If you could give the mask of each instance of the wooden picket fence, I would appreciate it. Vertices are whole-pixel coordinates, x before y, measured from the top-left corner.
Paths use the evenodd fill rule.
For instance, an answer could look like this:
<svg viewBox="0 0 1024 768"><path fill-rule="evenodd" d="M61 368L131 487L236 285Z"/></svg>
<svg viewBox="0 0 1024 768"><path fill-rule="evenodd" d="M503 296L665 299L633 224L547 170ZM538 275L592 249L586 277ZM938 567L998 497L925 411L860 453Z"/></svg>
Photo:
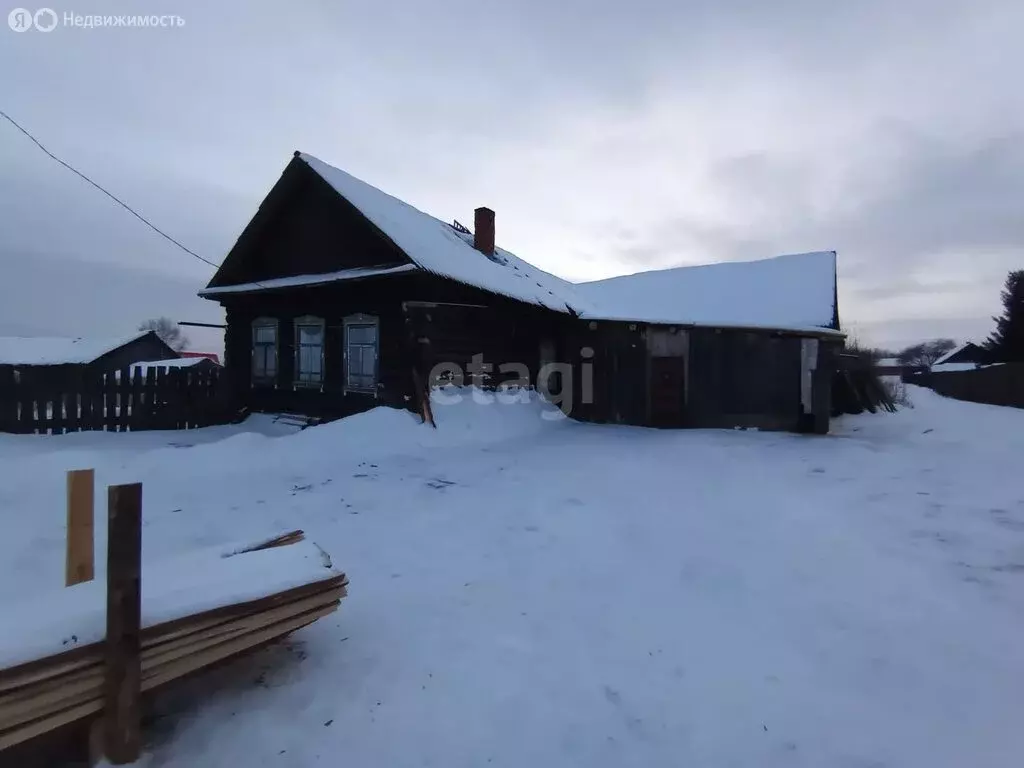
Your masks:
<svg viewBox="0 0 1024 768"><path fill-rule="evenodd" d="M81 431L104 431L173 430L194 428L230 422L236 414L230 403L229 391L223 369L134 367L106 373L89 371L76 366L24 367L0 366L0 432L28 434L58 434Z"/></svg>

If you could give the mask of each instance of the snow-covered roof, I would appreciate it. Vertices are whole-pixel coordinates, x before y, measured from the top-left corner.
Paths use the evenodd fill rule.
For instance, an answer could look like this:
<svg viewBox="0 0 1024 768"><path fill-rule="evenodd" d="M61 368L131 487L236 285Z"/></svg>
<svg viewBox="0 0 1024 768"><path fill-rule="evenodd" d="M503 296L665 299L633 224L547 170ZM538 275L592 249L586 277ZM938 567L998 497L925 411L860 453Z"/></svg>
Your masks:
<svg viewBox="0 0 1024 768"><path fill-rule="evenodd" d="M966 342L961 344L943 355L934 362L932 366L933 370L936 365L940 365L945 363L953 357L966 349L967 347L972 346L972 342ZM971 367L974 367L974 363L970 363Z"/></svg>
<svg viewBox="0 0 1024 768"><path fill-rule="evenodd" d="M51 337L0 337L0 364L9 365L50 365L90 363L107 353L147 335L151 331L140 331L131 336L116 338L73 338Z"/></svg>
<svg viewBox="0 0 1024 768"><path fill-rule="evenodd" d="M450 225L308 154L300 154L300 158L386 235L421 268L429 272L515 299L565 312L571 309L577 312L582 301L576 294L573 284L541 270L503 249L496 248L496 260L492 260L473 247L473 236L458 231Z"/></svg>
<svg viewBox="0 0 1024 768"><path fill-rule="evenodd" d="M219 287L207 288L199 292L199 296L205 297L225 294L254 292L266 290L304 286L309 286L360 279L368 277L413 271L418 268L414 265L404 265L385 267L353 268L328 273L301 275Z"/></svg>
<svg viewBox="0 0 1024 768"><path fill-rule="evenodd" d="M152 361L148 361L141 363L132 365L131 368L140 367L144 369L151 368L160 368L164 367L171 368L185 368L194 366L200 364L210 359L205 357L184 357L180 358Z"/></svg>
<svg viewBox="0 0 1024 768"><path fill-rule="evenodd" d="M820 332L832 323L835 311L836 254L832 250L780 256L759 261L733 262L652 271L580 284L575 287L598 309L596 314L582 313L587 316L655 323L688 324L721 327L762 327Z"/></svg>
<svg viewBox="0 0 1024 768"><path fill-rule="evenodd" d="M948 363L941 363L937 362L930 367L930 372L942 372L963 371L974 370L982 366L974 362Z"/></svg>
<svg viewBox="0 0 1024 768"><path fill-rule="evenodd" d="M199 295L208 297L278 288L315 285L419 269L513 299L586 318L684 325L768 328L829 334L835 310L835 251L790 255L760 261L667 269L587 283L572 283L538 268L506 250L496 247L493 259L474 249L472 236L306 153L296 155L405 253L414 265L352 269L317 275L304 275L205 289Z"/></svg>
<svg viewBox="0 0 1024 768"><path fill-rule="evenodd" d="M902 365L898 358L892 357L887 358L882 358L877 361L877 365L881 367L897 367Z"/></svg>

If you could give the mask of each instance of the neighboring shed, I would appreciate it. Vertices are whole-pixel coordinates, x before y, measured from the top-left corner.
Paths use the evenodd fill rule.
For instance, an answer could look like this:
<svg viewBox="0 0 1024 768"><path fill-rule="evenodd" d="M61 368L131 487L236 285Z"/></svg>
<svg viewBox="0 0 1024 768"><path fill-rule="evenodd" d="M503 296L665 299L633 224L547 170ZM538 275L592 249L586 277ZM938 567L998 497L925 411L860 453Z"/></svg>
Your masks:
<svg viewBox="0 0 1024 768"><path fill-rule="evenodd" d="M816 252L760 261L671 269L585 284L568 283L495 246L495 213L486 207L475 209L474 230L441 221L309 155L296 153L201 296L221 302L226 311L226 366L240 403L252 409L337 417L383 404L420 409L424 384L448 377L491 385L510 380L544 389L575 418L657 426L740 426L827 431L834 355L844 336L839 332L834 251Z"/></svg>
<svg viewBox="0 0 1024 768"><path fill-rule="evenodd" d="M75 368L93 371L113 371L143 361L177 358L178 354L153 331L141 331L131 336L112 338L0 337L0 367L11 367L17 369L38 369Z"/></svg>
<svg viewBox="0 0 1024 768"><path fill-rule="evenodd" d="M876 361L876 371L879 376L900 376L904 373L905 367L896 357L891 357L889 358L881 358Z"/></svg>
<svg viewBox="0 0 1024 768"><path fill-rule="evenodd" d="M967 342L955 348L935 361L930 367L931 372L941 372L971 370L990 362L990 355L986 349L972 342Z"/></svg>

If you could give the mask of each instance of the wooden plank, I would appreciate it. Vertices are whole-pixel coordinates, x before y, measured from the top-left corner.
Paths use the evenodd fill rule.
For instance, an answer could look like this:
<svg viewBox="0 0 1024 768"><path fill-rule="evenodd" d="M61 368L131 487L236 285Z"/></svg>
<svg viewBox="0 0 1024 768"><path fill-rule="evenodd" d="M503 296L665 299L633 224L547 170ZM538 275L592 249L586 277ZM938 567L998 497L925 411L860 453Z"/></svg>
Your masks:
<svg viewBox="0 0 1024 768"><path fill-rule="evenodd" d="M332 593L319 595L269 611L249 616L142 651L142 679L151 678L168 664L275 625L326 608L336 609L340 596L340 589ZM39 686L31 686L0 697L0 732L56 712L94 697L98 699L103 695L103 668L97 664L70 675L63 676Z"/></svg>
<svg viewBox="0 0 1024 768"><path fill-rule="evenodd" d="M341 586L344 597L348 581L345 574L334 574L323 579L247 602L231 604L148 627L143 632L145 646L151 638L162 637L188 628L199 622L215 623L230 617L235 617L268 609ZM16 666L0 669L0 693L53 675L55 670L75 669L88 664L90 659L102 650L102 643L93 643L54 655L25 662Z"/></svg>
<svg viewBox="0 0 1024 768"><path fill-rule="evenodd" d="M156 668L142 684L142 690L148 691L222 660L255 648L299 629L337 610L338 605L334 603L317 609L204 651ZM75 705L17 728L0 733L0 751L101 711L103 707L101 700L97 698ZM108 742L106 755L114 764L120 764L110 755Z"/></svg>
<svg viewBox="0 0 1024 768"><path fill-rule="evenodd" d="M265 540L247 547L229 556L232 556L273 548L290 545L304 540L304 531L300 529L296 529Z"/></svg>
<svg viewBox="0 0 1024 768"><path fill-rule="evenodd" d="M78 392L78 401L77 422L76 431L85 431L90 429L91 416L90 409L90 400L88 390L88 382L90 377L90 373L87 369L83 369L78 374L77 382Z"/></svg>
<svg viewBox="0 0 1024 768"><path fill-rule="evenodd" d="M14 366L0 365L0 432L15 432L17 428L17 385L15 380L17 375Z"/></svg>
<svg viewBox="0 0 1024 768"><path fill-rule="evenodd" d="M5 676L0 682L0 694L6 695L7 692L38 683L85 668L102 660L97 643L55 656L38 659L10 669L15 670L14 674L6 674L9 670L0 670Z"/></svg>
<svg viewBox="0 0 1024 768"><path fill-rule="evenodd" d="M144 690L149 690L184 675L294 631L336 611L338 607L338 603L332 603L279 623L219 645L200 653L187 656L158 668L146 679L143 685Z"/></svg>
<svg viewBox="0 0 1024 768"><path fill-rule="evenodd" d="M301 612L311 607L339 601L345 596L345 587L337 586L332 589L321 591L282 606L240 616L202 621L178 629L171 633L148 637L144 636L142 644L142 656L144 669L158 655L182 648L195 641L258 620L265 622L272 621L272 617L286 617L291 612ZM36 670L42 674L28 676L21 680L6 686L0 692L0 704L30 699L35 691L42 692L89 674L101 675L103 659L96 643L94 652L72 663L56 665L48 675L46 669Z"/></svg>
<svg viewBox="0 0 1024 768"><path fill-rule="evenodd" d="M108 494L107 621L105 647L104 716L105 720L104 743L106 757L115 765L129 764L139 758L141 747L141 642L141 542L142 484L110 486ZM128 383L122 378L122 387Z"/></svg>
<svg viewBox="0 0 1024 768"><path fill-rule="evenodd" d="M100 384L99 397L101 429L105 431L115 431L113 425L112 416L113 398L111 391L113 375L108 373L102 373L100 376Z"/></svg>
<svg viewBox="0 0 1024 768"><path fill-rule="evenodd" d="M130 404L128 416L128 423L130 431L137 431L143 428L145 420L143 401L142 395L144 380L144 375L141 366L136 366L131 369L131 376L129 382L129 396Z"/></svg>
<svg viewBox="0 0 1024 768"><path fill-rule="evenodd" d="M164 383L164 397L163 401L164 417L164 429L179 429L178 419L180 394L178 389L180 370L172 368L168 368L163 371Z"/></svg>
<svg viewBox="0 0 1024 768"><path fill-rule="evenodd" d="M194 372L186 368L180 368L182 387L182 404L180 428L185 429L193 428L195 424L196 408L199 396L198 378Z"/></svg>
<svg viewBox="0 0 1024 768"><path fill-rule="evenodd" d="M67 433L80 431L81 425L81 410L80 403L82 384L83 368L76 366L69 374L67 381L67 386L64 393L64 432Z"/></svg>
<svg viewBox="0 0 1024 768"><path fill-rule="evenodd" d="M146 630L147 634L152 631L162 634L174 632L195 622L235 617L263 611L319 593L341 587L343 596L347 595L347 579L344 574L340 574L285 591L244 603L238 603L213 609L202 613L170 621Z"/></svg>
<svg viewBox="0 0 1024 768"><path fill-rule="evenodd" d="M65 418L64 429L65 433L81 431L81 401L83 385L84 368L76 366L69 376L67 389L65 393Z"/></svg>
<svg viewBox="0 0 1024 768"><path fill-rule="evenodd" d="M67 476L67 532L66 555L66 587L94 579L94 469L89 469L68 471Z"/></svg>
<svg viewBox="0 0 1024 768"><path fill-rule="evenodd" d="M131 367L124 367L117 378L118 390L118 432L128 431L130 424L131 402Z"/></svg>
<svg viewBox="0 0 1024 768"><path fill-rule="evenodd" d="M0 731L5 730L11 723L8 718L17 713L20 707L52 692L60 693L85 681L93 681L96 687L96 696L102 696L103 672L102 658L96 656L90 665L71 672L8 692L0 696ZM54 707L55 711L64 707Z"/></svg>
<svg viewBox="0 0 1024 768"><path fill-rule="evenodd" d="M158 368L150 368L148 374L152 374L152 386L150 390L150 395L152 399L150 410L150 424L149 429L164 429L165 419L164 393L166 368L160 367ZM147 382L150 380L147 376Z"/></svg>
<svg viewBox="0 0 1024 768"><path fill-rule="evenodd" d="M23 368L19 370L20 376L17 395L18 419L18 427L15 431L22 434L29 434L35 431L34 403L31 394L31 387L36 374L35 370L30 368Z"/></svg>
<svg viewBox="0 0 1024 768"><path fill-rule="evenodd" d="M40 434L54 434L55 419L54 392L55 377L52 370L43 370L37 380L36 394L37 416Z"/></svg>
<svg viewBox="0 0 1024 768"><path fill-rule="evenodd" d="M0 752L10 747L36 737L84 718L101 711L103 703L98 698L83 704L71 707L56 714L42 718L17 729L0 734Z"/></svg>
<svg viewBox="0 0 1024 768"><path fill-rule="evenodd" d="M144 414L142 421L142 429L156 429L155 416L157 399L156 396L156 380L157 370L150 365L146 370L145 380L143 384Z"/></svg>
<svg viewBox="0 0 1024 768"><path fill-rule="evenodd" d="M337 591L327 596L320 595L295 603L288 604L272 610L246 616L207 630L189 635L177 641L147 651L144 657L144 669L150 669L157 666L197 652L240 636L254 632L307 612L331 605L337 607L340 597Z"/></svg>
<svg viewBox="0 0 1024 768"><path fill-rule="evenodd" d="M101 669L93 669L87 674L80 674L71 679L61 681L60 686L52 686L29 697L25 697L0 704L0 732L4 732L31 722L57 713L63 710L92 701L102 703L103 677Z"/></svg>
<svg viewBox="0 0 1024 768"><path fill-rule="evenodd" d="M104 430L103 401L103 387L104 381L102 373L98 373L94 371L88 371L86 378L89 398L90 424L89 429L100 431Z"/></svg>

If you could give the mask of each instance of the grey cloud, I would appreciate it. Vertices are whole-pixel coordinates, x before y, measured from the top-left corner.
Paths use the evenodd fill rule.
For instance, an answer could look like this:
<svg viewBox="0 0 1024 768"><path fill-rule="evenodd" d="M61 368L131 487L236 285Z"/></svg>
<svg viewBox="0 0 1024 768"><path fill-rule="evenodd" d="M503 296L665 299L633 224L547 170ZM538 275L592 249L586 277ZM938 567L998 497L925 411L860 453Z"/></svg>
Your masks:
<svg viewBox="0 0 1024 768"><path fill-rule="evenodd" d="M709 253L725 259L759 258L777 253L835 248L840 254L840 274L844 294L867 301L916 296L952 296L979 289L967 278L942 276L950 258L972 264L976 279L991 281L992 275L1024 264L1024 219L1019 208L1024 196L1024 140L1018 132L960 146L919 139L900 138L900 150L871 175L873 185L849 182L850 198L839 211L814 212L811 197L813 169L795 165L790 157L776 160L764 154L730 157L712 168L708 177L736 205L736 221L723 226L681 217L669 221L639 242L617 244L614 256L623 263L639 268L662 267L681 263L680 254ZM768 216L758 216L759 225L751 226L743 214L744 200L770 206ZM996 308L994 291L991 306L979 306L975 317L965 327L987 327ZM924 270L927 281L914 276ZM892 143L879 137L879 146ZM945 324L937 319L935 328Z"/></svg>
<svg viewBox="0 0 1024 768"><path fill-rule="evenodd" d="M0 70L18 74L6 83L0 105L28 123L53 148L94 174L195 250L219 261L295 148L319 153L383 188L446 217L467 210L489 191L494 163L537 165L514 180L559 187L569 199L622 198L621 213L602 222L566 223L537 247L559 255L555 270L573 278L614 266L621 271L823 248L839 249L845 305L875 306L902 296L935 296L954 279L938 268L925 284L917 275L955 254L980 255L973 277L987 286L1021 254L1024 108L1016 97L1022 6L1009 0L832 3L694 0L689 2L574 0L558 3L308 3L253 2L240 5L180 0L173 5L187 25L176 31L58 30L48 36L0 32ZM210 270L160 240L46 159L7 126L0 125L0 255L5 265L27 252L161 270L201 285ZM728 216L706 217L680 207L641 227L635 220L652 198L646 179L629 177L629 191L615 188L620 169L654 162L673 167L672 145L648 146L649 137L687 135L693 114L757 124L766 137L700 157L703 189L728 204ZM803 151L822 131L818 113L841 114L852 129L837 137L832 156ZM833 161L853 164L836 205L822 206L819 184ZM558 126L594 115L594 145L558 144ZM549 220L571 222L571 206L550 194L541 213ZM94 0L90 13L138 13L137 2ZM776 103L776 93L797 111L762 119L757 110ZM532 189L499 189L509 207ZM849 320L904 322L882 313ZM935 306L936 327L954 311ZM552 173L542 161L572 158ZM789 151L776 150L778 136L793 138ZM21 321L1 309L0 326ZM617 118L612 130L600 124L606 115ZM992 309L979 305L974 316L987 318Z"/></svg>

